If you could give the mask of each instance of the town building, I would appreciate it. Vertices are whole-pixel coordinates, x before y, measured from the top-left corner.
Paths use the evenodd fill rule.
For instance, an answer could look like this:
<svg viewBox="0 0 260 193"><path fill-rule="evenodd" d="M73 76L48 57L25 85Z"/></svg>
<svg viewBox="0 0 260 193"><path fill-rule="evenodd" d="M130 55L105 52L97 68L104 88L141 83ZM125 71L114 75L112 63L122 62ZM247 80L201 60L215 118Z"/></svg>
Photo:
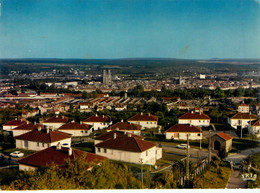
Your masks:
<svg viewBox="0 0 260 193"><path fill-rule="evenodd" d="M227 134L223 132L218 132L220 133L217 133L211 137L211 144L212 150L218 151L225 150L225 152L230 152L228 151L232 150L232 137Z"/></svg>
<svg viewBox="0 0 260 193"><path fill-rule="evenodd" d="M114 130L124 131L138 135L141 135L141 126L136 124L125 122L124 123L122 119L121 122L116 123L111 126L107 129L108 132Z"/></svg>
<svg viewBox="0 0 260 193"><path fill-rule="evenodd" d="M7 132L13 131L11 130L17 127L26 123L26 120L13 120L8 122L4 124L3 125L3 130L5 131L9 131Z"/></svg>
<svg viewBox="0 0 260 193"><path fill-rule="evenodd" d="M203 137L203 133L201 128L200 127L188 124L175 124L167 130L166 131L166 139L183 140L187 140L187 135L189 136L189 140L201 140Z"/></svg>
<svg viewBox="0 0 260 193"><path fill-rule="evenodd" d="M228 122L231 126L232 127L236 129L247 128L248 128L250 124L251 126L250 122L258 119L259 118L255 115L250 113L241 113L239 112L237 113L233 116L230 118L228 116Z"/></svg>
<svg viewBox="0 0 260 193"><path fill-rule="evenodd" d="M260 120L256 120L258 121L252 121L252 122L248 129L250 134L253 135L254 135L259 138L260 138Z"/></svg>
<svg viewBox="0 0 260 193"><path fill-rule="evenodd" d="M143 128L141 129L147 129L145 128L149 129L158 127L158 117L150 114L149 112L149 114L145 114L141 112L142 113L139 113L132 117L127 120L130 123L139 125Z"/></svg>
<svg viewBox="0 0 260 193"><path fill-rule="evenodd" d="M36 129L41 128L42 130L43 126L43 125L38 124L34 124L27 121L26 123L19 126L13 129L12 128L13 137L15 137L29 132Z"/></svg>
<svg viewBox="0 0 260 193"><path fill-rule="evenodd" d="M67 148L63 147L59 144L56 145L58 146L52 146L50 147L30 155L26 157L19 160L19 170L35 170L40 167L43 167L50 166L53 164L59 166L63 166L66 162L68 160L74 160L81 156L84 156L85 161L88 163L95 163L97 164L107 159L107 158L91 153L72 148Z"/></svg>
<svg viewBox="0 0 260 193"><path fill-rule="evenodd" d="M108 116L103 116L105 115L100 116L96 114L97 115L94 115L88 118L83 121L84 124L92 125L92 131L103 129L109 127L112 123L112 122Z"/></svg>
<svg viewBox="0 0 260 193"><path fill-rule="evenodd" d="M131 133L128 133L127 136L123 135L118 137L116 133L114 133L114 137L110 139L106 140L95 145L95 151L97 155L100 155L108 158L114 160L122 161L127 162L139 164L143 164L154 165L158 159L162 158L162 148L157 147L157 145L151 142L145 141L135 137L131 137Z"/></svg>
<svg viewBox="0 0 260 193"><path fill-rule="evenodd" d="M243 113L249 113L250 109L249 105L244 103L243 103L239 105L238 108L238 112Z"/></svg>
<svg viewBox="0 0 260 193"><path fill-rule="evenodd" d="M78 123L74 121L73 121L69 123L67 123L63 125L59 128L56 130L59 131L70 134L74 137L78 137L89 136L92 132L92 125L85 124L81 123Z"/></svg>
<svg viewBox="0 0 260 193"><path fill-rule="evenodd" d="M57 129L68 122L69 120L69 118L63 116L59 116L57 115L48 119L43 122L43 125L51 129Z"/></svg>
<svg viewBox="0 0 260 193"><path fill-rule="evenodd" d="M52 146L56 146L58 143L62 144L66 144L67 148L71 146L71 135L69 134L58 131L52 131L48 129L42 129L44 130L36 129L38 130L33 130L29 132L15 137L16 143L16 148L30 150L39 151L47 148Z"/></svg>
<svg viewBox="0 0 260 193"><path fill-rule="evenodd" d="M178 123L181 124L190 124L196 126L202 127L206 127L210 126L210 120L211 120L209 116L207 114L203 113L196 113L192 111L190 112L188 112L183 115L182 116L178 118Z"/></svg>

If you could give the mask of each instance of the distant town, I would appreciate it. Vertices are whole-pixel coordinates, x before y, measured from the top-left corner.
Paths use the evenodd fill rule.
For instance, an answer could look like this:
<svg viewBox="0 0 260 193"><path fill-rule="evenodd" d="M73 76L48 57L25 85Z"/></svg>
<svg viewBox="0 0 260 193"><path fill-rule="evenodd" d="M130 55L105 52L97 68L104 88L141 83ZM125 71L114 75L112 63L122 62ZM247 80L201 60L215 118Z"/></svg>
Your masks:
<svg viewBox="0 0 260 193"><path fill-rule="evenodd" d="M256 59L241 60L237 59L188 60L154 59L89 60L69 59L4 59L0 60L0 173L0 189L5 190L96 189L170 189L188 188L209 189L260 188L260 149L259 145L260 131L260 77L259 68L260 60Z"/></svg>

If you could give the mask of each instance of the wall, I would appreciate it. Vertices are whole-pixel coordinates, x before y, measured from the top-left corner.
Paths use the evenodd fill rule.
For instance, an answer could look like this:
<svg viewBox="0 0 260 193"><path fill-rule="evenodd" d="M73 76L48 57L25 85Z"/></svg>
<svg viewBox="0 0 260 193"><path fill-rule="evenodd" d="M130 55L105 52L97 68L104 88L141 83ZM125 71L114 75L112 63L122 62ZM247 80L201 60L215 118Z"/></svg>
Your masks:
<svg viewBox="0 0 260 193"><path fill-rule="evenodd" d="M190 119L192 120L186 119L178 119L178 123L181 124L192 124L192 125L201 127L203 126L207 127L210 126L210 120L204 120Z"/></svg>
<svg viewBox="0 0 260 193"><path fill-rule="evenodd" d="M156 153L157 147L155 146L143 152L133 152L118 150L106 149L107 153L105 153L104 148L100 148L100 152L99 153L97 146L95 149L96 154L99 155L109 158L109 159L121 161L134 163L139 164L141 159L143 160L143 164L154 165L156 162ZM161 157L162 153L162 152L159 148L158 150L158 157Z"/></svg>
<svg viewBox="0 0 260 193"><path fill-rule="evenodd" d="M43 123L43 125L47 126L49 128L57 129L66 123Z"/></svg>
<svg viewBox="0 0 260 193"><path fill-rule="evenodd" d="M32 131L30 130L14 130L12 131L13 133L13 137L21 135Z"/></svg>
<svg viewBox="0 0 260 193"><path fill-rule="evenodd" d="M85 124L93 125L92 129L93 127L95 131L96 130L107 128L110 124L111 126L112 122L108 123L110 122L103 122L105 123L101 122L102 123L98 122L82 122Z"/></svg>
<svg viewBox="0 0 260 193"><path fill-rule="evenodd" d="M247 128L249 124L248 122L251 120L245 119L230 119L230 122L229 122L231 126L232 127L236 129L237 129L238 126L241 125L243 129L244 128ZM251 121L253 121L252 119Z"/></svg>
<svg viewBox="0 0 260 193"><path fill-rule="evenodd" d="M142 127L142 129L149 128L156 128L158 125L156 121L128 121L129 123L138 124L136 125L141 125Z"/></svg>
<svg viewBox="0 0 260 193"><path fill-rule="evenodd" d="M72 136L76 137L89 136L92 132L91 128L90 130L71 130L65 129L63 130L57 130L59 131L70 134L72 134Z"/></svg>
<svg viewBox="0 0 260 193"><path fill-rule="evenodd" d="M26 165L22 164L19 164L19 170L24 170L22 171L28 170L26 171L31 170L33 171L37 169L36 167Z"/></svg>
<svg viewBox="0 0 260 193"><path fill-rule="evenodd" d="M187 140L187 135L188 133L184 133L184 132L177 133L177 137L174 137L174 132L166 132L166 139L174 139ZM201 133L189 133L189 139L190 140L199 140L203 138L203 134ZM200 134L200 136L197 135Z"/></svg>

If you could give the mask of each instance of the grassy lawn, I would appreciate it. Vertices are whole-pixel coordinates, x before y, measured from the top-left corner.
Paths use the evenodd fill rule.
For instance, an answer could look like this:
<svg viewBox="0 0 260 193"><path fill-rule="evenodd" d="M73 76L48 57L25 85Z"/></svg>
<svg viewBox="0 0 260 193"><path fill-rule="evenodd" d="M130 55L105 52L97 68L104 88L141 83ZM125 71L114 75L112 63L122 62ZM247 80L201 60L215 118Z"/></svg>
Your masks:
<svg viewBox="0 0 260 193"><path fill-rule="evenodd" d="M249 156L249 161L252 165L254 167L260 169L260 152Z"/></svg>
<svg viewBox="0 0 260 193"><path fill-rule="evenodd" d="M204 177L202 173L194 182L194 188L213 189L224 189L226 186L228 182L229 178L231 174L231 169L228 167L220 167L221 172L219 174L216 169L217 168L215 168L211 166L204 174Z"/></svg>
<svg viewBox="0 0 260 193"><path fill-rule="evenodd" d="M20 151L24 153L24 157L29 155L35 152L36 151L28 150L13 148L9 148L11 149L6 149L2 151L3 154L8 155L13 152L16 151Z"/></svg>
<svg viewBox="0 0 260 193"><path fill-rule="evenodd" d="M232 140L232 152L234 152L244 150L250 148L255 148L259 146L259 142L246 139L236 139L238 138Z"/></svg>
<svg viewBox="0 0 260 193"><path fill-rule="evenodd" d="M83 142L85 143L74 144L73 147L75 147L77 149L88 152L95 153L94 143L90 142Z"/></svg>

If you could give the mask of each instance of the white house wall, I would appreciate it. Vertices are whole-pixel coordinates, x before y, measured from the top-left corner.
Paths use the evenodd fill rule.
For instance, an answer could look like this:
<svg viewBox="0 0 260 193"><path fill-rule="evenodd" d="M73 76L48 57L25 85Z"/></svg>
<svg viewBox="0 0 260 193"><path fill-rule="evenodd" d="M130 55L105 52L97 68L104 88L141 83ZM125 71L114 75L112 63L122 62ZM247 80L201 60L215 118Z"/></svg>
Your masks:
<svg viewBox="0 0 260 193"><path fill-rule="evenodd" d="M58 129L60 127L66 123L43 123L43 125L44 125L48 128Z"/></svg>
<svg viewBox="0 0 260 193"><path fill-rule="evenodd" d="M24 170L28 171L31 170L33 171L37 169L36 167L26 165L22 164L19 164L19 170L21 170L26 171Z"/></svg>
<svg viewBox="0 0 260 193"><path fill-rule="evenodd" d="M133 163L140 164L140 161L142 158L143 164L154 165L156 162L156 158L159 157L161 157L162 153L159 149L158 151L156 146L155 146L143 152L133 152L118 150L106 149L106 154L104 148L100 148L100 152L98 151L98 147L95 148L95 151L97 155L100 155L108 158L109 159ZM158 152L159 155L157 157L156 152Z"/></svg>
<svg viewBox="0 0 260 193"><path fill-rule="evenodd" d="M64 130L59 130L59 131L70 134L74 137L78 137L89 136L91 133L91 129L89 130L70 130L66 129Z"/></svg>
<svg viewBox="0 0 260 193"><path fill-rule="evenodd" d="M199 140L203 138L202 135L202 133L183 133L185 132L181 133L183 132L178 133L170 132L166 132L166 139L176 139L183 140L187 140L187 134L189 134L189 140ZM173 134L177 134L177 138L176 135Z"/></svg>
<svg viewBox="0 0 260 193"><path fill-rule="evenodd" d="M189 119L178 119L178 123L181 124L193 124L191 125L202 127L202 126L206 127L210 126L210 120L205 120Z"/></svg>
<svg viewBox="0 0 260 193"><path fill-rule="evenodd" d="M136 124L142 126L142 129L149 128L156 128L158 125L156 121L127 121L130 123Z"/></svg>
<svg viewBox="0 0 260 193"><path fill-rule="evenodd" d="M238 126L241 126L243 128L247 128L249 124L250 120L246 119L230 119L230 122L229 123L231 126L232 127L236 129L237 129Z"/></svg>

